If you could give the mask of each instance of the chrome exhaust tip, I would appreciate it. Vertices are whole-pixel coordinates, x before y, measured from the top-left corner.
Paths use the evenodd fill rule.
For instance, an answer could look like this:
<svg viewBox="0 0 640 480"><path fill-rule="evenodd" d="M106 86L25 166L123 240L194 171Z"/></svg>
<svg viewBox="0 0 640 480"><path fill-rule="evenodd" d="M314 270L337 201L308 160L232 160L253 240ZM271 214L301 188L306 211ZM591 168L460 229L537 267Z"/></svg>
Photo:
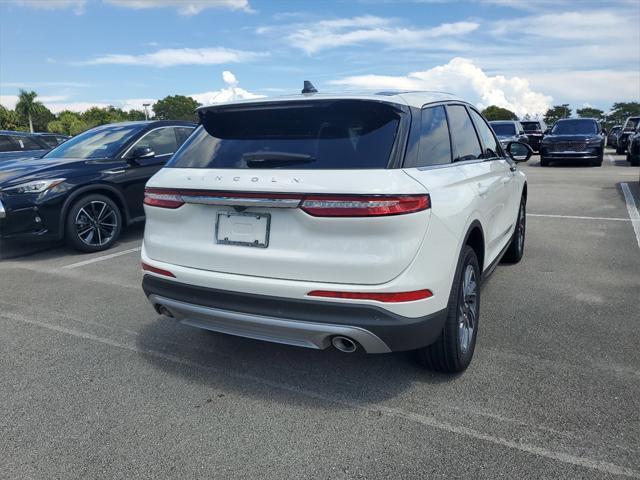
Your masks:
<svg viewBox="0 0 640 480"><path fill-rule="evenodd" d="M345 353L352 353L356 351L357 347L357 343L347 337L339 336L334 336L332 339L332 345L338 350Z"/></svg>

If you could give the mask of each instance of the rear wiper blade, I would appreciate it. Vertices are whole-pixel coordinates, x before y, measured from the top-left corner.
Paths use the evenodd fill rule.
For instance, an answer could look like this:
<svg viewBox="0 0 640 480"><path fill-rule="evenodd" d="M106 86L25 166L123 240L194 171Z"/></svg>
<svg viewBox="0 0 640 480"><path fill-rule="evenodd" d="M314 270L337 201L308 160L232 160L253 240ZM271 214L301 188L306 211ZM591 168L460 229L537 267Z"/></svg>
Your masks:
<svg viewBox="0 0 640 480"><path fill-rule="evenodd" d="M283 165L295 163L308 163L313 162L317 159L311 155L286 152L268 151L258 151L254 152L248 152L242 155L242 159L249 165L262 166L271 165L269 166Z"/></svg>

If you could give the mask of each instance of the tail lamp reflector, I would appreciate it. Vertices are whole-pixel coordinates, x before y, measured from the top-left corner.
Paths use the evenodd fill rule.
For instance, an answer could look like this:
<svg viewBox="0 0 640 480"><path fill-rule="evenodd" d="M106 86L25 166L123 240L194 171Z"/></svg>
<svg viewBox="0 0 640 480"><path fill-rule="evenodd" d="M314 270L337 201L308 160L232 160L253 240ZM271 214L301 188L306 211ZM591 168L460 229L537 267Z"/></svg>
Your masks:
<svg viewBox="0 0 640 480"><path fill-rule="evenodd" d="M365 300L370 300L388 303L395 303L415 301L425 299L433 296L432 292L427 289L407 292L393 292L377 293L369 292L365 293L359 292L343 292L316 290L308 293L308 296L330 298Z"/></svg>
<svg viewBox="0 0 640 480"><path fill-rule="evenodd" d="M175 278L175 275L171 272L170 271L154 267L144 262L142 262L142 269L149 272L154 273L165 276Z"/></svg>

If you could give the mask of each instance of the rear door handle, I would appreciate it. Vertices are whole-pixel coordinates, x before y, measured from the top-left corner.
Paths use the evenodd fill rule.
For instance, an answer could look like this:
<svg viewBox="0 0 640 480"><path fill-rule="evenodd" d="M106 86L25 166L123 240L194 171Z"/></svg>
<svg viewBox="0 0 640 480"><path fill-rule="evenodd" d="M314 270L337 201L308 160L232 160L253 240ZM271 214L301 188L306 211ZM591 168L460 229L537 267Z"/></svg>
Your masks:
<svg viewBox="0 0 640 480"><path fill-rule="evenodd" d="M112 170L106 170L102 173L109 174L118 174L125 173L125 170L123 169L116 169Z"/></svg>

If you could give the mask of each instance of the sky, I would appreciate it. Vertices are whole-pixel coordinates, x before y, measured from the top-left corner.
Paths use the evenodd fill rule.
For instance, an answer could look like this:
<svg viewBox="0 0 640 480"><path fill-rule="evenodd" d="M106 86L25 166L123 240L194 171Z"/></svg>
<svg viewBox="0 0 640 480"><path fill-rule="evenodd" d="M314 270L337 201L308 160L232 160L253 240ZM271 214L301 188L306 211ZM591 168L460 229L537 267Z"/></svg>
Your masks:
<svg viewBox="0 0 640 480"><path fill-rule="evenodd" d="M607 111L615 101L640 101L640 0L334 0L0 0L0 104L13 109L19 89L35 90L43 103L56 113L65 109L81 111L95 105L138 109L168 95L191 95L202 104L299 92L305 79L311 80L320 91L412 89L448 91L481 107L496 104L522 115L542 115L550 105L569 103L575 109L590 105Z"/></svg>

